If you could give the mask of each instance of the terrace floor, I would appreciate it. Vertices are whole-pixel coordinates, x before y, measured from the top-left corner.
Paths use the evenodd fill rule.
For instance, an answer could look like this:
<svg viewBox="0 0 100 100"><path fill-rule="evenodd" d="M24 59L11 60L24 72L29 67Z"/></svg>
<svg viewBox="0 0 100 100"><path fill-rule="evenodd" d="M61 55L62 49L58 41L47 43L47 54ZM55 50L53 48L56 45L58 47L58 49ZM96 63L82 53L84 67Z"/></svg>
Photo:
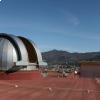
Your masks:
<svg viewBox="0 0 100 100"><path fill-rule="evenodd" d="M48 77L44 78L35 78L32 80L0 80L0 100L100 100L100 89L98 85L97 85L95 80L91 79L81 78L75 78L71 77L65 78L51 77Z"/></svg>

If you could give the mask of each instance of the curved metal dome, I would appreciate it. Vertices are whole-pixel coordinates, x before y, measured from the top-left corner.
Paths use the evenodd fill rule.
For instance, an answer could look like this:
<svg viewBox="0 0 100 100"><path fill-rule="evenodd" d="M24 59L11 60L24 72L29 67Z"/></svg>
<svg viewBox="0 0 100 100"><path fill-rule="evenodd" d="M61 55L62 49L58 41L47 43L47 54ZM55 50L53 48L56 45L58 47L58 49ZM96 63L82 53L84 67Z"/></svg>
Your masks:
<svg viewBox="0 0 100 100"><path fill-rule="evenodd" d="M43 61L42 62L42 57L40 52L36 45L31 41L23 37L18 37L13 35L9 35L4 33L0 33L0 70L2 71L6 71L21 70L19 69L24 70L33 70L35 65L36 68L36 66L40 67L39 66Z"/></svg>
<svg viewBox="0 0 100 100"><path fill-rule="evenodd" d="M12 62L17 62L17 55L16 51L14 47L10 42L9 40L2 38L0 38L0 70L7 70L13 67L11 66L14 66L14 63Z"/></svg>

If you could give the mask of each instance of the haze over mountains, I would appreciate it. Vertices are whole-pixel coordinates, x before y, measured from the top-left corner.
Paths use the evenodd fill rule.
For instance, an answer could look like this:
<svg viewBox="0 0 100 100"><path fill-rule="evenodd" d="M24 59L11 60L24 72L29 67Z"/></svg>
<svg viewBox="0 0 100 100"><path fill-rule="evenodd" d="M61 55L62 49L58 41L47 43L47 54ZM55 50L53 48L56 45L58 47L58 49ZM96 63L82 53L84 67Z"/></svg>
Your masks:
<svg viewBox="0 0 100 100"><path fill-rule="evenodd" d="M52 64L61 64L65 63L69 61L77 61L75 62L84 60L87 61L100 61L100 52L93 52L79 53L73 53L61 50L50 50L52 51L44 52L42 53L43 59L44 60L49 64L51 65Z"/></svg>

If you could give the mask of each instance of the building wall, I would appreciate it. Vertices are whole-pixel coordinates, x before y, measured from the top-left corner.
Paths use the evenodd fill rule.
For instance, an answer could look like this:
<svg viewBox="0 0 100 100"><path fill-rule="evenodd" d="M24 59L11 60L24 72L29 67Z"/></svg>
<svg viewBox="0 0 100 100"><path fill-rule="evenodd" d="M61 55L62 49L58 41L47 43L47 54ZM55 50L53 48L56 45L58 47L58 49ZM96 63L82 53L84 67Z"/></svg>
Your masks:
<svg viewBox="0 0 100 100"><path fill-rule="evenodd" d="M90 77L94 78L95 77L100 77L100 64L81 64L80 71L80 75L83 77Z"/></svg>

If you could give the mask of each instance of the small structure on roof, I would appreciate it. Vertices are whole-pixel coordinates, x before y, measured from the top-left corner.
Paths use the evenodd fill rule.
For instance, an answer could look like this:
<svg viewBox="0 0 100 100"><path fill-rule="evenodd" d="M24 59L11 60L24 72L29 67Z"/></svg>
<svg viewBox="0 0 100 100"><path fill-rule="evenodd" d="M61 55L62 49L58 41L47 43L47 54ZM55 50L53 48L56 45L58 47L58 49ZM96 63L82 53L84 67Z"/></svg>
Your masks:
<svg viewBox="0 0 100 100"><path fill-rule="evenodd" d="M100 61L81 61L80 64L80 76L83 77L92 77L90 78L100 77Z"/></svg>

